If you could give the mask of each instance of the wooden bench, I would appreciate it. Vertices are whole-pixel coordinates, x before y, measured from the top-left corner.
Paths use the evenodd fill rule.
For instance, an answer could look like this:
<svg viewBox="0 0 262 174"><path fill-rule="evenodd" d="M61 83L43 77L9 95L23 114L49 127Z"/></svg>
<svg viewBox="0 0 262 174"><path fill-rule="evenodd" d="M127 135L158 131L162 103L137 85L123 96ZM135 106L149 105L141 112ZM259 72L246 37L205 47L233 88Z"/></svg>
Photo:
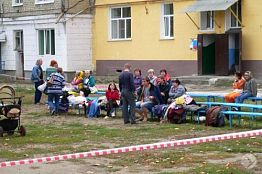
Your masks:
<svg viewBox="0 0 262 174"><path fill-rule="evenodd" d="M262 109L262 105L248 104L236 103L232 103L214 102L198 102L198 104L204 104L208 106L210 108L212 106L223 106L228 107L229 110L227 111L221 111L225 114L228 114L229 116L229 123L230 129L232 126L232 120L234 115L238 115L239 123L240 125L240 118L242 115L245 116L251 116L253 120L256 116L262 116L262 113L260 112L254 112ZM232 109L233 107L244 108L249 108L251 110L250 112L246 111L233 111ZM198 116L198 123L199 121L199 113Z"/></svg>

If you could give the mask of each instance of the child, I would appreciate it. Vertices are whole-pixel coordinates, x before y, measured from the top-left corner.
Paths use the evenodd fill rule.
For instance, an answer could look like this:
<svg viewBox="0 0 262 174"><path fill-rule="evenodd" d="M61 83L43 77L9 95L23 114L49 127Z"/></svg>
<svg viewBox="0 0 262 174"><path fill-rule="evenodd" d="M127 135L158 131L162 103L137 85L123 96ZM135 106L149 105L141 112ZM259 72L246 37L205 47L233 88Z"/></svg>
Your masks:
<svg viewBox="0 0 262 174"><path fill-rule="evenodd" d="M104 118L106 119L110 117L114 117L115 115L115 111L114 113L113 108L118 107L117 99L118 100L120 99L119 92L119 91L116 86L114 82L111 82L108 87L108 90L106 91L107 105L106 103L107 112L107 116Z"/></svg>

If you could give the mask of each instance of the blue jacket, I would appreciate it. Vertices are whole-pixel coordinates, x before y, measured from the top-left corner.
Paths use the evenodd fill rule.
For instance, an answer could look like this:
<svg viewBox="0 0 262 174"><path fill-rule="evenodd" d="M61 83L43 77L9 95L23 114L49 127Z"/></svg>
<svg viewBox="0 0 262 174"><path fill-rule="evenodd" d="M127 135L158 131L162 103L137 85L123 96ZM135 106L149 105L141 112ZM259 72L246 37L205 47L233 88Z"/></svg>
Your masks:
<svg viewBox="0 0 262 174"><path fill-rule="evenodd" d="M85 77L83 78L83 82L84 88L90 87L94 87L95 85L95 80L94 76L89 76L89 78Z"/></svg>
<svg viewBox="0 0 262 174"><path fill-rule="evenodd" d="M41 69L39 65L35 65L32 70L31 79L33 82L38 82L42 80L44 80L40 78L41 73L44 73L40 71L42 70Z"/></svg>

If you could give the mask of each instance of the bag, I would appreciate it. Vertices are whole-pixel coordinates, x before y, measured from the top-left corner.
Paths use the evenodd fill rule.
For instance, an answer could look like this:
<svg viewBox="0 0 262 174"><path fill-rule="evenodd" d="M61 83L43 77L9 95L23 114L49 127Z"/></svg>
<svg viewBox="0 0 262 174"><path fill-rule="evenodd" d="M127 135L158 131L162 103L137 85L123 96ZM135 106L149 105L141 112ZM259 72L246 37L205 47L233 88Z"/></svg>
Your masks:
<svg viewBox="0 0 262 174"><path fill-rule="evenodd" d="M183 107L177 107L175 108L170 108L167 115L169 122L177 124L184 123L186 121L185 116L186 116L185 111Z"/></svg>
<svg viewBox="0 0 262 174"><path fill-rule="evenodd" d="M51 87L53 83L53 76L51 76L49 80L47 82L47 87Z"/></svg>
<svg viewBox="0 0 262 174"><path fill-rule="evenodd" d="M209 108L206 113L206 120L205 125L208 126L219 127L223 127L225 124L224 118L224 114L220 111L225 110L225 109L219 106L216 106Z"/></svg>
<svg viewBox="0 0 262 174"><path fill-rule="evenodd" d="M93 95L95 93L98 92L98 89L94 86L95 87L89 87L90 90Z"/></svg>
<svg viewBox="0 0 262 174"><path fill-rule="evenodd" d="M159 105L154 106L153 111L154 115L158 117L159 118L163 118L166 111L168 107L167 105L163 104Z"/></svg>
<svg viewBox="0 0 262 174"><path fill-rule="evenodd" d="M47 86L47 82L44 82L43 84L37 87L37 88L39 91L44 92Z"/></svg>

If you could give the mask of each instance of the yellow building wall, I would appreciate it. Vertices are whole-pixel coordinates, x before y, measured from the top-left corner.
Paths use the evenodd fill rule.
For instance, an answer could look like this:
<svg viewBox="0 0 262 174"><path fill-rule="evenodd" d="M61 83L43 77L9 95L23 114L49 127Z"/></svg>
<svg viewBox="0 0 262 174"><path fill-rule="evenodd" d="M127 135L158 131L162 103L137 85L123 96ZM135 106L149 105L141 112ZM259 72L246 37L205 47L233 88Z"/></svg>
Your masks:
<svg viewBox="0 0 262 174"><path fill-rule="evenodd" d="M262 1L260 0L242 0L242 19L244 27L242 27L242 60L262 60L261 42L262 40Z"/></svg>
<svg viewBox="0 0 262 174"><path fill-rule="evenodd" d="M143 2L137 3L133 0L131 4L131 40L123 41L109 41L109 7L114 7L113 3L123 3L123 1L112 0L106 2L112 5L106 5L101 2L103 1L97 1L97 5L94 23L94 27L93 54L94 60L197 60L197 52L190 50L189 46L191 38L196 38L199 31L197 28L181 10L194 1L182 1L174 2L174 39L170 40L161 40L160 34L161 2ZM189 15L199 24L199 13L193 13ZM146 12L146 7L148 10L148 15Z"/></svg>
<svg viewBox="0 0 262 174"><path fill-rule="evenodd" d="M93 28L93 54L94 62L97 60L197 60L197 52L189 49L190 41L191 38L196 38L198 34L214 34L225 33L225 12L221 11L215 12L215 32L203 32L194 25L182 10L183 9L195 1L191 0L158 1L150 0L147 1L143 0L97 0L96 3L97 6ZM242 21L244 26L242 29L242 60L262 60L261 44L259 44L262 39L262 13L261 9L262 5L262 1L254 0L242 0ZM114 6L129 5L131 6L131 40L121 41L109 41L109 8ZM160 36L161 4L164 2L174 2L174 39L170 40L163 40ZM188 13L199 26L199 13ZM146 9L148 9L148 14L146 13Z"/></svg>

